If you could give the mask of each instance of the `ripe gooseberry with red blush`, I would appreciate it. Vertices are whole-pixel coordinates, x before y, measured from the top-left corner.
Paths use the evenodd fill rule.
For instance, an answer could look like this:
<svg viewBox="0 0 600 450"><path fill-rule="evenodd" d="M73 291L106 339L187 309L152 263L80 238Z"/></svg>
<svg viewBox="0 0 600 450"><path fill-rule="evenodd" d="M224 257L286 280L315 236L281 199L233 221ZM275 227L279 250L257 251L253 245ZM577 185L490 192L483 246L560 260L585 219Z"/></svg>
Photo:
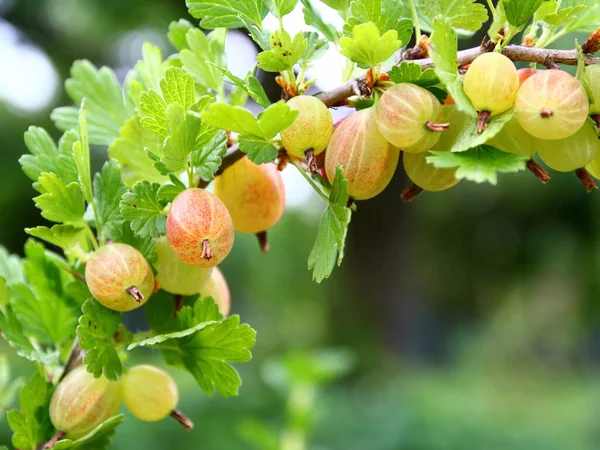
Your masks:
<svg viewBox="0 0 600 450"><path fill-rule="evenodd" d="M135 309L143 305L153 293L154 287L154 276L150 266L142 254L134 248L128 245L120 243L114 243L101 247L95 251L87 262L85 270L85 278L89 289L96 300L109 309L124 312Z"/></svg>
<svg viewBox="0 0 600 450"><path fill-rule="evenodd" d="M169 244L177 257L185 263L205 268L214 267L226 258L233 246L234 238L234 230L231 217L224 204L214 195L202 189L196 188L189 188L179 194L172 203L167 219L166 231Z"/></svg>
<svg viewBox="0 0 600 450"><path fill-rule="evenodd" d="M229 288L225 278L219 268L215 267L211 276L207 283L201 288L200 293L202 300L206 297L212 297L219 308L219 312L225 317L229 315L231 303L231 297Z"/></svg>

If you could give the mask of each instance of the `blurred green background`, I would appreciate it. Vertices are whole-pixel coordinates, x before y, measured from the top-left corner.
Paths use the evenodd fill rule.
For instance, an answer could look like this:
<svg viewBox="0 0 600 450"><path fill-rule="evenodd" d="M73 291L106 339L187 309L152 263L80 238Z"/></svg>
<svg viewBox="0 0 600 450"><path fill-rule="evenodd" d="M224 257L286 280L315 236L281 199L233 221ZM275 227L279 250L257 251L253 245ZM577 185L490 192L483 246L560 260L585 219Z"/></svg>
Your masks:
<svg viewBox="0 0 600 450"><path fill-rule="evenodd" d="M575 175L555 173L546 187L528 173L501 176L497 187L464 182L444 193L422 195L410 204L402 204L398 194L408 183L400 171L388 189L374 200L361 204L352 219L344 264L322 285L313 284L306 264L323 204L299 182L297 174L285 173L291 201L282 222L271 231L271 253L260 254L253 236L237 235L233 253L221 266L232 291L233 311L259 331L252 362L239 367L244 382L239 398L207 398L188 374L169 369L180 383L181 409L197 423L194 432L186 433L171 419L157 424L142 423L129 415L115 437L112 448L154 450L172 448L225 449L468 450L584 450L600 448L600 386L598 364L600 357L600 193L587 196ZM0 212L0 244L19 254L27 237L22 228L44 223L31 199L35 194L16 160L24 152L23 133L31 123L46 128L59 137L48 116L53 107L70 103L61 86L74 59L82 58L113 67L121 79L139 56L144 39L171 51L164 34L170 21L189 16L182 0L0 0ZM3 344L0 350L7 355L11 378L28 377L33 367ZM159 354L137 349L131 361L159 361ZM6 420L0 417L0 445L11 442ZM106 156L105 149L95 149L94 162L97 168ZM140 316L127 317L132 328L144 327ZM241 56L232 44L229 59L236 62ZM558 44L572 48L572 35ZM481 34L461 45L477 45ZM0 390L7 375L0 371Z"/></svg>

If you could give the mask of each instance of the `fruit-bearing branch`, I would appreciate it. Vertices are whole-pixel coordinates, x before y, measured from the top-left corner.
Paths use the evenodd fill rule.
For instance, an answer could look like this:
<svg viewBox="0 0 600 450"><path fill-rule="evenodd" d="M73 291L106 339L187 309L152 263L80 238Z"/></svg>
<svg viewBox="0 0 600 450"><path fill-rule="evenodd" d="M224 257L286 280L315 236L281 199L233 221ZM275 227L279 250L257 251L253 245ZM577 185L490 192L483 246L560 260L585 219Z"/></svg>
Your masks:
<svg viewBox="0 0 600 450"><path fill-rule="evenodd" d="M512 45L504 48L502 53L513 61L529 62L547 65L554 63L556 64L577 65L578 61L578 54L577 50L563 50L543 49L517 45ZM361 77L348 82L330 91L320 93L315 96L321 100L330 107L352 96L356 95L356 86L365 84L365 78ZM459 67L473 62L477 57L486 52L486 49L482 46L464 50L458 52L458 65ZM430 58L424 58L424 59L410 60L410 62L418 64L423 70L434 66L434 61ZM585 55L585 63L588 65L600 63L600 58L587 55Z"/></svg>

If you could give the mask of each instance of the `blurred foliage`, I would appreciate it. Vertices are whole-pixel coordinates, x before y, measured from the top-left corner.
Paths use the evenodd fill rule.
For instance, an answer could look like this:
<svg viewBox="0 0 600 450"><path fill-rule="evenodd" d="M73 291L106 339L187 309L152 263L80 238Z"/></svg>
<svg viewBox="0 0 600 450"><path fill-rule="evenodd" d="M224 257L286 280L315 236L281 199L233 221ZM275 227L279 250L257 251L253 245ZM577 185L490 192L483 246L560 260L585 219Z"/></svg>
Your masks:
<svg viewBox="0 0 600 450"><path fill-rule="evenodd" d="M232 290L233 310L259 331L253 362L242 367L243 384L239 398L204 397L191 377L173 371L181 390L181 407L197 425L193 433L183 433L175 422L143 423L129 415L117 434L112 448L158 450L169 448L236 449L292 449L306 438L307 449L386 450L592 450L598 448L600 432L595 420L598 414L600 337L598 295L600 288L600 198L597 192L586 196L574 174L555 174L546 187L527 173L501 176L497 187L464 183L442 194L424 194L409 205L400 204L399 194L406 182L400 173L382 196L360 205L351 223L345 265L321 286L313 283L305 264L316 232L321 203L288 210L282 222L270 232L271 254L259 254L254 236L237 234L235 251L221 266ZM47 53L62 79L66 78L73 59L88 57L95 65L110 65L120 74L139 57L144 38L168 50L165 35L169 21L187 17L184 0L4 0L0 5L4 19ZM0 177L4 183L0 195L0 244L20 253L26 238L22 228L44 224L31 199L34 194L16 159L24 152L23 133L30 124L46 127L57 138L48 117L51 108L68 103L62 90L48 110L25 114L0 103ZM0 349L9 358L11 380L31 374L32 366L4 345ZM8 383L7 366L0 362L0 407L10 407L16 385ZM150 350L135 350L129 362L159 360ZM146 327L141 313L128 313L128 322L133 331ZM6 421L0 422L0 445L10 442ZM105 149L96 149L94 163L97 169L106 157ZM572 37L561 41L562 46L572 47ZM464 45L481 42L478 35Z"/></svg>

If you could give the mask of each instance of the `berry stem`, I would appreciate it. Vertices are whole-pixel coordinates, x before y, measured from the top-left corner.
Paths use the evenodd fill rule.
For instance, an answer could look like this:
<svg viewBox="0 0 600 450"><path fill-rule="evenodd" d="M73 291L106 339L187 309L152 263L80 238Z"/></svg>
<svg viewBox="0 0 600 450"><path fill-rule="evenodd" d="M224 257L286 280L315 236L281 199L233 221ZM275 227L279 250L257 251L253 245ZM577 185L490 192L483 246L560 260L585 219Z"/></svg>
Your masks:
<svg viewBox="0 0 600 450"><path fill-rule="evenodd" d="M64 270L76 278L84 282L86 282L85 276L81 274L70 269L64 268L63 266L63 270Z"/></svg>
<svg viewBox="0 0 600 450"><path fill-rule="evenodd" d="M126 292L134 298L138 303L143 301L144 297L136 286L131 286L127 288L126 287Z"/></svg>
<svg viewBox="0 0 600 450"><path fill-rule="evenodd" d="M176 319L177 317L178 312L182 309L183 305L183 301L184 299L183 295L177 294L173 297L175 305L174 310L174 314L173 318Z"/></svg>
<svg viewBox="0 0 600 450"><path fill-rule="evenodd" d="M423 189L417 185L413 183L413 184L403 191L402 190L401 197L402 201L406 203L410 202L410 201L423 192Z"/></svg>
<svg viewBox="0 0 600 450"><path fill-rule="evenodd" d="M426 121L425 125L427 129L433 132L442 132L446 130L450 127L450 123L448 123L438 124L432 121Z"/></svg>
<svg viewBox="0 0 600 450"><path fill-rule="evenodd" d="M270 249L270 247L268 241L267 230L256 233L256 237L257 237L260 249L263 253L268 253Z"/></svg>
<svg viewBox="0 0 600 450"><path fill-rule="evenodd" d="M491 116L491 113L488 111L480 111L478 114L478 118L477 125L478 133L482 134L481 133L486 130L488 124Z"/></svg>
<svg viewBox="0 0 600 450"><path fill-rule="evenodd" d="M202 252L201 257L204 259L208 260L212 259L213 255L208 239L204 239L202 242Z"/></svg>
<svg viewBox="0 0 600 450"><path fill-rule="evenodd" d="M310 148L304 152L304 154L306 158L308 171L312 174L313 174L317 173L318 169L316 158L314 153L314 149Z"/></svg>
<svg viewBox="0 0 600 450"><path fill-rule="evenodd" d="M56 434L53 436L51 440L47 442L44 446L44 449L53 449L56 444L59 441L65 436L65 432L61 430L57 430Z"/></svg>
<svg viewBox="0 0 600 450"><path fill-rule="evenodd" d="M193 422L182 413L178 410L173 410L170 416L176 420L184 427L186 431L190 431L192 430L194 426Z"/></svg>
<svg viewBox="0 0 600 450"><path fill-rule="evenodd" d="M599 189L598 188L595 182L589 174L586 169L582 168L577 170L575 172L577 176L583 184L586 189L586 191L588 194L592 192L592 190L597 189Z"/></svg>
<svg viewBox="0 0 600 450"><path fill-rule="evenodd" d="M530 159L526 164L527 167L542 183L547 184L551 177L543 168L532 159Z"/></svg>

